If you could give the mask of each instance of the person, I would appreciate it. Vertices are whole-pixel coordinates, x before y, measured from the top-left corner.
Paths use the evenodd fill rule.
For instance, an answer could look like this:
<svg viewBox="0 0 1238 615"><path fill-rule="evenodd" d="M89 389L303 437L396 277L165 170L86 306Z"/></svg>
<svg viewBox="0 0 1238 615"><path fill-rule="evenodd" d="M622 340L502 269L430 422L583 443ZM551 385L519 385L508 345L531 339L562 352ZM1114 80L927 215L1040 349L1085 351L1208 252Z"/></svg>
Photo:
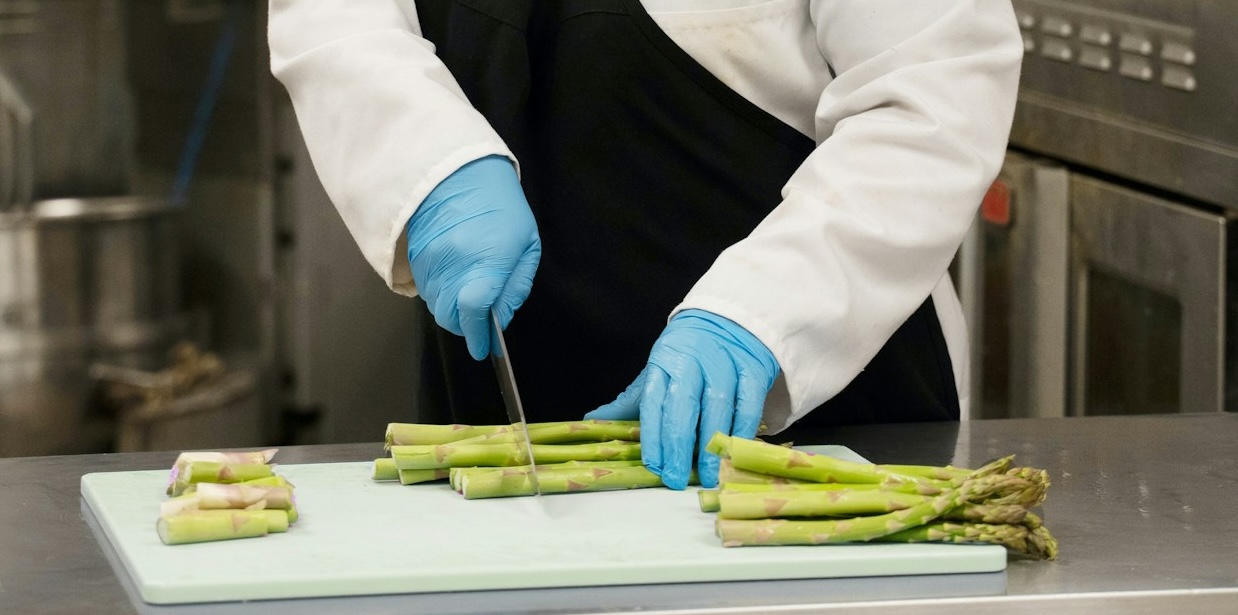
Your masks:
<svg viewBox="0 0 1238 615"><path fill-rule="evenodd" d="M683 489L695 467L704 486L715 484L718 460L701 449L714 431L744 436L857 423L958 420L967 404L966 329L947 269L1002 161L1013 114L1023 47L1010 0L317 0L270 0L271 71L286 87L321 181L366 258L395 292L420 295L439 327L422 367L452 421L481 423L504 420L492 370L486 363L492 310L505 327L529 421L601 418L641 420L643 462L670 487Z"/></svg>

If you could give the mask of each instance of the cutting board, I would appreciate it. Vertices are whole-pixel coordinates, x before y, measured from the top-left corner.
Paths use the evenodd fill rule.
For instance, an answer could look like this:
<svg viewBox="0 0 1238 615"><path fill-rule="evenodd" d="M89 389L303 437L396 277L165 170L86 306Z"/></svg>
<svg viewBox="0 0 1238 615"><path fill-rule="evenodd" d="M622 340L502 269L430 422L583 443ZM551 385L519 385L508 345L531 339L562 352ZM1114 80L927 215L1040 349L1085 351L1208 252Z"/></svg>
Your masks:
<svg viewBox="0 0 1238 615"><path fill-rule="evenodd" d="M443 483L408 486L370 481L370 462L280 465L276 470L295 484L301 518L288 533L252 539L174 546L162 545L154 529L168 474L166 470L84 474L81 492L145 601L155 604L547 587L570 587L691 582L997 572L1005 569L1005 549L985 545L865 544L829 546L723 548L713 531L714 515L700 513L695 492L653 489L467 501ZM827 446L803 448L852 460L863 460L847 448Z"/></svg>

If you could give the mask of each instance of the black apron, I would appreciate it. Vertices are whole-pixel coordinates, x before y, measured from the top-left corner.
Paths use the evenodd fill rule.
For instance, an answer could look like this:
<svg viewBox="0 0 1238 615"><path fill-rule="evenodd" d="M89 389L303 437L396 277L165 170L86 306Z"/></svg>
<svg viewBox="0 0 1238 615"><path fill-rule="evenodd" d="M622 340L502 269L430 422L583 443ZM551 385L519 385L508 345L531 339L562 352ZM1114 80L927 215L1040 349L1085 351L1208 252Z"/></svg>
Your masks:
<svg viewBox="0 0 1238 615"><path fill-rule="evenodd" d="M531 294L506 334L529 421L571 420L615 398L642 369L668 315L726 247L744 238L781 200L780 189L815 147L810 139L740 96L702 67L663 33L637 0L417 0L421 28L475 107L486 117L521 162L523 186L539 227L544 252ZM863 423L958 420L959 403L942 332L929 297L845 390L795 425L801 428ZM503 424L506 420L492 367L469 358L463 339L443 331L423 312L427 349L422 364L419 421Z"/></svg>

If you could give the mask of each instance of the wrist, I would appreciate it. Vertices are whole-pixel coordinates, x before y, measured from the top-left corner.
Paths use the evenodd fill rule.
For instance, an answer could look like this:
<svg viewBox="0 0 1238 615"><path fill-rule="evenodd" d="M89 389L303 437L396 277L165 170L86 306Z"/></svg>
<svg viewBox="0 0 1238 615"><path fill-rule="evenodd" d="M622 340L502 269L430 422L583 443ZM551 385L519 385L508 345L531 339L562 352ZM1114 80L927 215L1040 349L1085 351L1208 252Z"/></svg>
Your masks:
<svg viewBox="0 0 1238 615"><path fill-rule="evenodd" d="M419 222L433 217L436 211L454 196L479 186L487 186L500 183L512 182L519 186L519 180L514 163L504 155L492 154L465 163L441 181L422 201L405 224L405 232L411 242L415 228Z"/></svg>
<svg viewBox="0 0 1238 615"><path fill-rule="evenodd" d="M772 380L780 374L780 367L772 352L762 341L737 322L713 312L700 309L685 309L672 316L671 322L703 327L719 337L744 350L764 368Z"/></svg>

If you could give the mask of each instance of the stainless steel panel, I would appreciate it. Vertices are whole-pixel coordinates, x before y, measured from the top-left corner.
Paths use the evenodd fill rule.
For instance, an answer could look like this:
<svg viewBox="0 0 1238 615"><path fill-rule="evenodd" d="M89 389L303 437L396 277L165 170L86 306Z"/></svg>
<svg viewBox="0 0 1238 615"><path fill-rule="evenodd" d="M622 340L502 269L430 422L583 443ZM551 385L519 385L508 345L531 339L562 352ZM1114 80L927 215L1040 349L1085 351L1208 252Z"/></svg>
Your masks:
<svg viewBox="0 0 1238 615"><path fill-rule="evenodd" d="M1001 188L1009 190L1011 214L1009 224L996 224L979 217L970 238L961 253L961 293L970 326L972 366L971 381L972 417L979 418L1040 417L1064 416L1066 404L1068 237L1068 171L1047 161L1009 154L997 181Z"/></svg>
<svg viewBox="0 0 1238 615"><path fill-rule="evenodd" d="M1071 179L1072 356L1071 377L1071 414L1079 415L1104 411L1091 399L1100 379L1125 379L1144 369L1149 374L1165 374L1165 382L1175 382L1179 388L1169 408L1154 407L1156 400L1126 400L1121 412L1159 411L1214 412L1224 409L1225 371L1224 349L1227 260L1227 218L1077 174ZM1133 321L1143 319L1146 326L1133 326L1110 337L1111 346L1097 343L1093 334L1100 318L1108 324L1134 309ZM1155 352L1167 344L1181 344L1162 353ZM1162 365L1173 356L1179 357L1176 365ZM1101 283L1110 294L1096 292ZM1124 311L1122 303L1135 302ZM1147 383L1133 382L1135 388Z"/></svg>
<svg viewBox="0 0 1238 615"><path fill-rule="evenodd" d="M1057 50L1050 59L1038 52L1025 54L1019 102L1010 142L1026 149L1229 208L1238 208L1238 114L1232 113L1233 101L1238 99L1238 80L1233 78L1233 68L1238 62L1238 39L1232 32L1238 21L1238 4L1223 0L1088 0L1082 3L1053 0L1013 0L1021 18L1029 23L1060 24L1049 33L1040 28L1025 28L1024 35L1031 47L1039 49L1049 42ZM1109 54L1117 70L1100 70L1101 52ZM1063 44L1073 50L1071 61L1061 62ZM1060 35L1063 22L1072 26L1072 36Z"/></svg>
<svg viewBox="0 0 1238 615"><path fill-rule="evenodd" d="M121 0L12 0L0 3L0 68L23 94L33 112L34 172L34 199L125 194L128 190L132 144L132 104L125 76L125 51Z"/></svg>
<svg viewBox="0 0 1238 615"><path fill-rule="evenodd" d="M128 198L39 201L29 213L0 213L0 456L103 451L112 431L108 418L92 413L89 363L96 360L151 369L162 362L167 346L186 332L191 324L179 313L178 271L172 211L164 204Z"/></svg>

